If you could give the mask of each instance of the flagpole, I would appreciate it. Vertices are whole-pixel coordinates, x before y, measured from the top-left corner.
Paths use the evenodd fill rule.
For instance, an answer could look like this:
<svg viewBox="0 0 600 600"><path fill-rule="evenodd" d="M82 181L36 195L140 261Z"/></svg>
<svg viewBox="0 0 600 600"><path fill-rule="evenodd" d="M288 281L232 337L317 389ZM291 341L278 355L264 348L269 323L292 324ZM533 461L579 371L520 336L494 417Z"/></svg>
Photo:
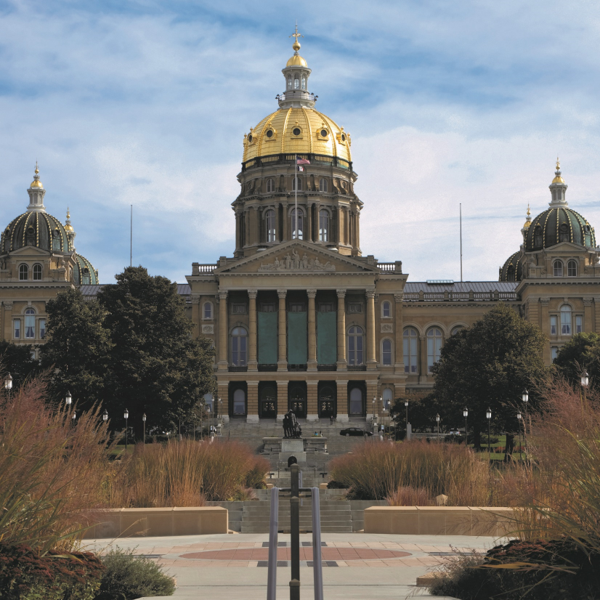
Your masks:
<svg viewBox="0 0 600 600"><path fill-rule="evenodd" d="M295 155L295 235L298 240L298 212L297 199L298 183L298 179L297 175L298 171L298 162L297 155Z"/></svg>

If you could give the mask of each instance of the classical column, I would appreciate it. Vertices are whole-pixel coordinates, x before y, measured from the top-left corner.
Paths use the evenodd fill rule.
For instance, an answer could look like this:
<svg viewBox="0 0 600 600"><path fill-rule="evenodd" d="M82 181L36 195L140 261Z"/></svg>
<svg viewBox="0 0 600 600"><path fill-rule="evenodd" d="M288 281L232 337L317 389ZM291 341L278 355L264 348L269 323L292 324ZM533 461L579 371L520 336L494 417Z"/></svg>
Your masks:
<svg viewBox="0 0 600 600"><path fill-rule="evenodd" d="M286 348L287 342L286 337L286 290L278 290L279 303L278 318L278 371L287 371L287 355Z"/></svg>
<svg viewBox="0 0 600 600"><path fill-rule="evenodd" d="M227 291L219 291L218 297L219 299L219 338L218 355L219 359L218 366L219 371L228 371L228 326L227 295Z"/></svg>
<svg viewBox="0 0 600 600"><path fill-rule="evenodd" d="M306 206L306 210L307 220L305 230L305 240L309 242L313 241L312 229L313 225L312 212L312 205L307 202Z"/></svg>
<svg viewBox="0 0 600 600"><path fill-rule="evenodd" d="M257 306L256 301L257 293L257 289L248 289L249 303L249 333L248 364L248 371L257 371Z"/></svg>
<svg viewBox="0 0 600 600"><path fill-rule="evenodd" d="M347 371L346 345L346 336L345 313L345 299L346 291L342 289L338 289L337 292L338 301L337 320L337 371ZM338 404L339 402L339 388L338 390ZM347 407L343 410L347 411Z"/></svg>
<svg viewBox="0 0 600 600"><path fill-rule="evenodd" d="M289 233L289 224L288 211L288 207L287 203L283 203L283 216L282 223L283 235L282 242L288 241L291 237Z"/></svg>
<svg viewBox="0 0 600 600"><path fill-rule="evenodd" d="M337 380L337 416L336 420L339 422L344 422L344 423L349 421L348 410L348 380Z"/></svg>
<svg viewBox="0 0 600 600"><path fill-rule="evenodd" d="M404 374L403 343L403 292L394 294L395 307L394 330L395 347L394 366L395 373L400 374Z"/></svg>
<svg viewBox="0 0 600 600"><path fill-rule="evenodd" d="M314 241L320 241L320 203L316 203L315 208L315 232ZM330 236L331 236L332 226L332 222L329 225Z"/></svg>
<svg viewBox="0 0 600 600"><path fill-rule="evenodd" d="M258 381L247 381L247 423L259 423L258 408Z"/></svg>
<svg viewBox="0 0 600 600"><path fill-rule="evenodd" d="M315 301L317 290L315 289L307 289L308 301L308 354L307 371L317 371L317 352L316 329L316 310Z"/></svg>
<svg viewBox="0 0 600 600"><path fill-rule="evenodd" d="M376 340L375 317L375 307L374 298L375 294L374 290L366 290L367 304L367 369L371 370L377 368L376 353Z"/></svg>
<svg viewBox="0 0 600 600"><path fill-rule="evenodd" d="M419 381L422 382L427 382L428 373L427 354L427 339L424 334L419 336L419 360L420 364L418 365L419 375L420 376Z"/></svg>
<svg viewBox="0 0 600 600"><path fill-rule="evenodd" d="M318 381L307 380L307 421L318 421Z"/></svg>

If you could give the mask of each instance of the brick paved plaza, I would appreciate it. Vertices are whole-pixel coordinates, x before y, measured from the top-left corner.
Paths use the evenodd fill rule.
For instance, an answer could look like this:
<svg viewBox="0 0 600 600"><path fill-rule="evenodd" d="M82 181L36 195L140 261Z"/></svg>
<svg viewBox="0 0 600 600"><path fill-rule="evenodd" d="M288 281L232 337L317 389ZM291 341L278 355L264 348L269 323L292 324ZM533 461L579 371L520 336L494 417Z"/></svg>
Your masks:
<svg viewBox="0 0 600 600"><path fill-rule="evenodd" d="M339 599L351 600L390 599L400 600L421 595L433 599L425 589L415 587L417 577L431 570L448 556L460 551L484 551L496 544L492 537L440 536L418 536L347 533L343 534L322 534L322 549L324 592L326 600ZM148 556L157 561L178 581L174 598L208 598L212 600L238 599L253 600L266 599L268 540L268 534L240 534L153 538L123 538L112 543L123 548L135 548L135 553ZM290 562L290 535L279 534L277 594L279 600L289 598ZM311 534L302 534L301 539L301 597L306 600L313 599L312 538ZM106 540L90 540L88 545L101 551L109 548Z"/></svg>

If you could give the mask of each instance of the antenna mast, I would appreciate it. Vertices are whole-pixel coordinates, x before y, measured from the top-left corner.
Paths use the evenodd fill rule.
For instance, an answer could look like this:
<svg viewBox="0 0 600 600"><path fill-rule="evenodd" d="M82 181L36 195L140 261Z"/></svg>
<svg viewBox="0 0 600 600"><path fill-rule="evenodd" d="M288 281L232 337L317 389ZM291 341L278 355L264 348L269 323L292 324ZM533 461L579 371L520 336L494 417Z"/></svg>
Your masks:
<svg viewBox="0 0 600 600"><path fill-rule="evenodd" d="M133 209L133 205L130 205L130 267L132 267L132 227Z"/></svg>
<svg viewBox="0 0 600 600"><path fill-rule="evenodd" d="M463 259L462 236L462 203L459 203L459 213L460 235L460 281L463 282Z"/></svg>

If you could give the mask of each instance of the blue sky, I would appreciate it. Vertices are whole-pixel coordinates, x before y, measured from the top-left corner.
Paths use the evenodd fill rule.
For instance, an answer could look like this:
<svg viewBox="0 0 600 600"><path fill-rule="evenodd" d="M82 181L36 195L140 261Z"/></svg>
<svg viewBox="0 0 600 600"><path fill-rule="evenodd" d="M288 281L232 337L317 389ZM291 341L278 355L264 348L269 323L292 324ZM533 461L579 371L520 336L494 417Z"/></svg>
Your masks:
<svg viewBox="0 0 600 600"><path fill-rule="evenodd" d="M183 283L194 261L213 263L220 255L233 255L234 221L230 205L237 195L243 134L278 107L273 97L284 89L281 70L292 52L290 38L296 18L303 36L301 53L313 70L309 88L319 95L318 108L351 132L354 166L359 176L356 189L364 204L361 220L361 250L384 261L402 260L410 280L459 279L458 204L463 206L465 280L494 280L503 261L518 248L528 202L534 215L546 208L556 155L560 155L570 206L600 227L599 181L600 135L600 6L595 2L437 1L251 2L16 0L0 0L0 219L5 225L24 210L35 161L39 161L48 211L62 219L70 206L78 251L92 261L105 284L129 262L129 205L134 204L134 263Z"/></svg>

